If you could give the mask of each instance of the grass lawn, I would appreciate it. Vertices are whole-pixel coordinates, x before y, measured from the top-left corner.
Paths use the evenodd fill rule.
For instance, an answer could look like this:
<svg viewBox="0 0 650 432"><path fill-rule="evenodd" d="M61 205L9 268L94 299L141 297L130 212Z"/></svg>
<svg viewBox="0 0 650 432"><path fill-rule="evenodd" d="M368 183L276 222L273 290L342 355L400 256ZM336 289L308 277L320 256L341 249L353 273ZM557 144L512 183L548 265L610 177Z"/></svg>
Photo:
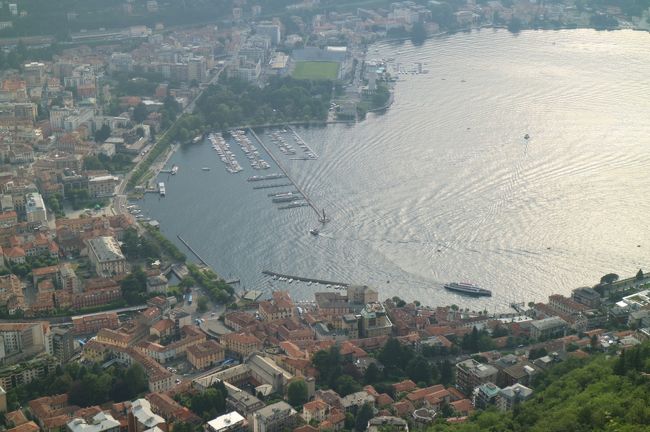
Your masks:
<svg viewBox="0 0 650 432"><path fill-rule="evenodd" d="M338 76L339 63L335 62L313 61L302 61L296 63L292 76L297 79L322 80L336 80Z"/></svg>

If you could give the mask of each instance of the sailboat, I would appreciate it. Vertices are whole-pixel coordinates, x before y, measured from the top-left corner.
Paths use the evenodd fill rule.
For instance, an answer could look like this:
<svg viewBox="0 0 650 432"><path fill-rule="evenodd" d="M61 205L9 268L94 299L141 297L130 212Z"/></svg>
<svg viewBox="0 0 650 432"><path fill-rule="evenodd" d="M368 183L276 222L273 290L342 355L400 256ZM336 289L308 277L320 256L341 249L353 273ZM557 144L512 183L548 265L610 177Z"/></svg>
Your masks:
<svg viewBox="0 0 650 432"><path fill-rule="evenodd" d="M320 222L324 224L324 223L329 222L329 218L326 216L324 208L323 211L322 215L319 219Z"/></svg>

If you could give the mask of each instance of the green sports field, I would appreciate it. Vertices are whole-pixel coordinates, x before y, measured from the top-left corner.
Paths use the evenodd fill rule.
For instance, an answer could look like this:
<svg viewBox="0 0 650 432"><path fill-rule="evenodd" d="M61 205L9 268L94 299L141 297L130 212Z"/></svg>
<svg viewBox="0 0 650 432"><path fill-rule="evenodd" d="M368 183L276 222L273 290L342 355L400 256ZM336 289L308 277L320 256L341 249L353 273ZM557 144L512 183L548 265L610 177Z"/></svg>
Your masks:
<svg viewBox="0 0 650 432"><path fill-rule="evenodd" d="M296 63L292 76L297 79L322 80L336 80L338 76L339 63L335 62L309 61L302 61Z"/></svg>

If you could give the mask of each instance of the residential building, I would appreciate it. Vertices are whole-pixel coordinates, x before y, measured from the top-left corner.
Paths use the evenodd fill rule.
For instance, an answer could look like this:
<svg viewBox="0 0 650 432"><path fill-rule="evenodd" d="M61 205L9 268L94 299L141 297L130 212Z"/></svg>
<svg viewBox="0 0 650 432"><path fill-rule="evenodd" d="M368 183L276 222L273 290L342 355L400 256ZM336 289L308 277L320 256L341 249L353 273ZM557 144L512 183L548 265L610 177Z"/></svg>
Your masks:
<svg viewBox="0 0 650 432"><path fill-rule="evenodd" d="M235 411L225 414L207 422L206 429L209 432L244 432L248 431L248 422L242 415Z"/></svg>
<svg viewBox="0 0 650 432"><path fill-rule="evenodd" d="M103 236L87 240L86 244L88 245L88 255L91 262L95 268L96 273L100 276L108 277L127 272L126 259L121 250L119 244L115 238L111 236Z"/></svg>
<svg viewBox="0 0 650 432"><path fill-rule="evenodd" d="M47 223L47 211L42 197L38 192L34 192L26 195L25 208L27 222L32 223Z"/></svg>
<svg viewBox="0 0 650 432"><path fill-rule="evenodd" d="M48 323L39 322L32 322L28 323L0 323L0 360L4 360L7 357L23 353L30 354L34 354L45 351L48 343L46 333L49 329Z"/></svg>
<svg viewBox="0 0 650 432"><path fill-rule="evenodd" d="M369 432L408 432L409 429L407 421L399 417L389 416L379 416L373 418L369 420L366 431Z"/></svg>
<svg viewBox="0 0 650 432"><path fill-rule="evenodd" d="M325 420L329 416L331 407L328 404L321 400L314 400L304 404L303 407L302 417L305 422L309 423L313 420L319 423Z"/></svg>
<svg viewBox="0 0 650 432"><path fill-rule="evenodd" d="M360 336L363 338L371 338L379 336L389 336L392 332L392 324L383 305L377 302L378 303L369 303L365 305L361 311L360 330Z"/></svg>
<svg viewBox="0 0 650 432"><path fill-rule="evenodd" d="M69 432L120 432L120 422L107 413L101 412L92 417L92 419L88 422L82 418L76 418L70 421L66 425L66 430Z"/></svg>
<svg viewBox="0 0 650 432"><path fill-rule="evenodd" d="M480 385L489 382L496 382L498 371L494 366L480 363L472 359L469 359L464 361L457 363L455 368L456 376L456 384L465 394L470 395L475 388Z"/></svg>
<svg viewBox="0 0 650 432"><path fill-rule="evenodd" d="M512 411L514 407L517 403L522 402L531 398L533 394L533 390L521 384L514 384L514 385L501 389L499 392L497 400L497 408L501 411Z"/></svg>
<svg viewBox="0 0 650 432"><path fill-rule="evenodd" d="M73 327L73 332L78 335L94 333L103 328L110 329L117 329L120 324L118 316L115 312L107 312L103 313L99 313L90 315L72 317Z"/></svg>
<svg viewBox="0 0 650 432"><path fill-rule="evenodd" d="M48 355L42 354L28 361L17 364L13 364L0 369L0 386L6 390L29 383L36 379L42 378L54 372L59 362L54 358Z"/></svg>
<svg viewBox="0 0 650 432"><path fill-rule="evenodd" d="M374 407L375 399L372 395L365 391L360 391L348 395L342 398L341 401L342 408L347 412L352 412L365 404L369 404Z"/></svg>
<svg viewBox="0 0 650 432"><path fill-rule="evenodd" d="M290 405L283 401L267 406L253 413L253 432L280 432L286 429L291 429L298 423L298 417L297 413Z"/></svg>
<svg viewBox="0 0 650 432"><path fill-rule="evenodd" d="M531 338L541 340L564 336L568 328L568 323L560 317L551 317L530 322L530 332Z"/></svg>
<svg viewBox="0 0 650 432"><path fill-rule="evenodd" d="M600 306L601 298L600 294L592 288L588 287L582 287L573 290L571 298L575 301L584 305L590 308L596 308Z"/></svg>
<svg viewBox="0 0 650 432"><path fill-rule="evenodd" d="M244 333L232 333L221 336L220 341L226 349L243 357L247 356L262 349L262 342L256 337L250 334Z"/></svg>
<svg viewBox="0 0 650 432"><path fill-rule="evenodd" d="M295 307L287 291L277 291L273 293L273 297L271 301L260 302L259 307L259 314L263 321L274 321L289 318L293 318Z"/></svg>
<svg viewBox="0 0 650 432"><path fill-rule="evenodd" d="M55 327L51 329L52 339L52 354L63 364L67 363L74 355L74 340L72 330L68 328Z"/></svg>
<svg viewBox="0 0 650 432"><path fill-rule="evenodd" d="M379 302L378 297L378 292L367 286L363 285L350 285L347 289L347 295L349 303L353 305L358 305L362 306L371 303L375 303Z"/></svg>
<svg viewBox="0 0 650 432"><path fill-rule="evenodd" d="M498 396L501 389L490 381L477 387L473 390L472 397L473 395L472 403L476 408L485 409L490 405L495 404Z"/></svg>
<svg viewBox="0 0 650 432"><path fill-rule="evenodd" d="M201 370L213 366L224 359L224 349L220 344L213 340L207 340L207 341L191 346L187 348L187 359L194 368Z"/></svg>
<svg viewBox="0 0 650 432"><path fill-rule="evenodd" d="M151 405L149 401L145 399L138 399L132 403L127 416L128 426L128 432L143 432L156 427L166 430L166 422L162 417L154 413L151 409Z"/></svg>
<svg viewBox="0 0 650 432"><path fill-rule="evenodd" d="M115 176L111 175L103 175L105 176L89 177L88 180L88 192L91 197L110 197L114 195L116 186L119 184L119 178Z"/></svg>

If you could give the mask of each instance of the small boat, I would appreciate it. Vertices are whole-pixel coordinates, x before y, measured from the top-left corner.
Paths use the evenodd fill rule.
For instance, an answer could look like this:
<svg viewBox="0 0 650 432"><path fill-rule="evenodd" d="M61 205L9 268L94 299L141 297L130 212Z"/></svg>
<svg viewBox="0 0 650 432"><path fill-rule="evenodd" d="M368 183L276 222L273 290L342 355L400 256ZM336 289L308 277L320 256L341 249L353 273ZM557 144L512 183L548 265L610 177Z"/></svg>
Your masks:
<svg viewBox="0 0 650 432"><path fill-rule="evenodd" d="M317 228L313 228L309 230L309 233L314 236L318 236L319 234L319 229Z"/></svg>
<svg viewBox="0 0 650 432"><path fill-rule="evenodd" d="M312 282L310 281L308 281L307 284L309 286L311 286Z"/></svg>
<svg viewBox="0 0 650 432"><path fill-rule="evenodd" d="M292 277L291 279L290 277L288 280L288 283L292 283L293 281Z"/></svg>
<svg viewBox="0 0 650 432"><path fill-rule="evenodd" d="M524 139L527 140L531 137L530 136L527 132L524 136Z"/></svg>
<svg viewBox="0 0 650 432"><path fill-rule="evenodd" d="M210 171L210 168L208 167L202 167L202 170L205 171Z"/></svg>
<svg viewBox="0 0 650 432"><path fill-rule="evenodd" d="M180 168L176 165L174 165L171 169L171 173L172 175L176 175L179 169Z"/></svg>

